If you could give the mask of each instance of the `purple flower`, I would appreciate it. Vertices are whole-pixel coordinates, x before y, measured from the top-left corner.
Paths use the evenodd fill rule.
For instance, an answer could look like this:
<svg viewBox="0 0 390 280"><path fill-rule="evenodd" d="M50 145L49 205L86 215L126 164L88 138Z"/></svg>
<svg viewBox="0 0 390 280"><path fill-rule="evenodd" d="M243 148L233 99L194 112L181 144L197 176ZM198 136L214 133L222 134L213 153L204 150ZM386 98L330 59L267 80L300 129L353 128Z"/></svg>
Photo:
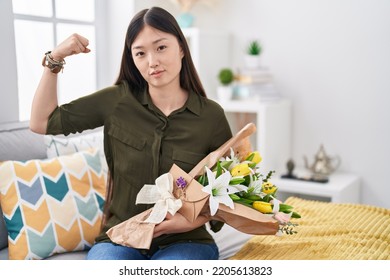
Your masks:
<svg viewBox="0 0 390 280"><path fill-rule="evenodd" d="M187 183L185 179L184 178L180 176L176 181L176 184L178 188L184 189L187 185Z"/></svg>

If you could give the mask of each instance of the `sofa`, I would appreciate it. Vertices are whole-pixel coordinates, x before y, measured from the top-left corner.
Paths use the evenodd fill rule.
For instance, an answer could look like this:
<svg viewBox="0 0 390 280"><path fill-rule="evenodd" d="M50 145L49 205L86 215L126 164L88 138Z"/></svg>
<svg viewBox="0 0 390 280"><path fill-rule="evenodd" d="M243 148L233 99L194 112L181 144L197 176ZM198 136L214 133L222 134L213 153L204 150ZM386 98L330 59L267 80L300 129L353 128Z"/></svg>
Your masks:
<svg viewBox="0 0 390 280"><path fill-rule="evenodd" d="M78 260L85 259L88 250L93 243L94 237L99 233L104 201L107 170L103 149L103 134L101 128L66 137L62 136L55 136L39 135L29 131L28 122L0 124L0 260L15 259L35 259ZM226 259L234 255L252 236L239 232L226 224L219 233L212 233L220 250L220 259Z"/></svg>
<svg viewBox="0 0 390 280"><path fill-rule="evenodd" d="M33 160L37 163L47 163L49 157L56 159L56 154L49 155L53 150L57 152L74 153L79 152L80 146L87 151L95 142L98 149L102 148L102 129L88 131L82 134L78 134L71 137L57 136L47 136L36 134L30 131L27 122L14 123L0 124L0 171L0 215L0 260L8 260L12 250L15 256L10 259L69 259L74 260L85 259L86 253L99 229L102 212L102 201L104 197L104 193L106 166L101 168L100 186L101 190L99 195L100 199L94 199L98 196L92 191L83 197L87 198L89 194L94 200L89 199L84 205L82 200L69 194L64 197L74 197L78 207L91 217L91 209L95 210L97 216L90 219L94 221L96 225L93 229L89 228L81 232L85 235L81 238L75 234L74 227L69 230L70 234L62 234L64 240L58 240L58 243L67 244L61 247L57 244L53 247L54 242L47 232L47 228L43 229L41 239L37 238L37 231L31 227L42 228L42 225L31 225L27 222L28 210L33 209L31 217L35 219L34 223L45 219L46 215L43 211L35 209L30 205L32 195L27 198L22 198L30 202L19 205L15 209L22 209L22 216L26 223L16 231L22 232L26 229L24 237L31 237L31 242L27 246L32 252L35 247L36 254L32 253L20 255L18 251L26 251L25 241L22 237L14 235L12 240L12 234L8 235L7 222L9 227L15 228L16 210L9 215L3 215L5 205L10 208L7 202L12 200L11 196L3 189L9 175L8 169L3 166L12 161L14 165L20 163L23 171L28 169L21 165L29 160ZM56 215L65 221L69 215L65 212L73 212L69 206L70 202L65 202L66 207L52 210L59 210ZM27 187L18 180L17 187L19 194L23 197L22 188L34 191L35 183ZM40 199L34 204L37 205L43 201L42 205L48 208L54 204L53 199L44 200L41 195ZM50 221L48 228L57 227L56 231L61 233L62 227ZM70 162L77 162L72 155L59 155ZM103 166L104 155L95 160ZM74 245L71 240L67 240L66 236L74 240L81 241ZM78 223L85 223L86 219L76 218ZM49 248L41 248L37 246L52 246ZM100 206L98 210L93 204L98 205L100 201ZM12 249L8 246L10 241L12 244ZM85 183L80 179L79 184ZM68 147L64 144L73 144ZM35 175L36 179L40 175ZM62 180L62 175L58 181ZM23 191L28 195L28 191ZM37 240L33 244L32 240Z"/></svg>

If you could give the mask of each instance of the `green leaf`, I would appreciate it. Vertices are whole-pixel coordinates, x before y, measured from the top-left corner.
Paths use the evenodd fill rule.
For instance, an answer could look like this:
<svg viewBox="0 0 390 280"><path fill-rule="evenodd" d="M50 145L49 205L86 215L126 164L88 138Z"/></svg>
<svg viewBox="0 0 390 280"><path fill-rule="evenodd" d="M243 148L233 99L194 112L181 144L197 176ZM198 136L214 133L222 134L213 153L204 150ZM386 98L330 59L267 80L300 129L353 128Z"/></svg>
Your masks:
<svg viewBox="0 0 390 280"><path fill-rule="evenodd" d="M251 161L252 161L254 157L254 155L256 154L252 153L244 160Z"/></svg>
<svg viewBox="0 0 390 280"><path fill-rule="evenodd" d="M293 212L291 218L301 218L301 215L296 212Z"/></svg>
<svg viewBox="0 0 390 280"><path fill-rule="evenodd" d="M268 195L264 196L262 200L265 202L270 202L272 198L270 194L266 194Z"/></svg>
<svg viewBox="0 0 390 280"><path fill-rule="evenodd" d="M217 178L222 174L223 170L221 166L220 161L217 162L217 167L216 178Z"/></svg>
<svg viewBox="0 0 390 280"><path fill-rule="evenodd" d="M245 181L245 185L248 186L250 183L251 179L250 176L252 175L247 175L245 176L244 177Z"/></svg>
<svg viewBox="0 0 390 280"><path fill-rule="evenodd" d="M246 181L244 180L246 179L242 178L235 177L231 179L229 183L231 185L235 185L240 184Z"/></svg>
<svg viewBox="0 0 390 280"><path fill-rule="evenodd" d="M251 205L253 204L253 201L249 199L244 199L245 202Z"/></svg>
<svg viewBox="0 0 390 280"><path fill-rule="evenodd" d="M221 166L225 169L229 169L229 168L233 161L223 161L222 163L221 161Z"/></svg>
<svg viewBox="0 0 390 280"><path fill-rule="evenodd" d="M248 164L249 168L254 169L255 168L257 164L253 162L249 163Z"/></svg>
<svg viewBox="0 0 390 280"><path fill-rule="evenodd" d="M234 202L247 206L248 207L254 208L252 206L253 201L248 200L243 198L242 198L239 200Z"/></svg>
<svg viewBox="0 0 390 280"><path fill-rule="evenodd" d="M258 195L252 195L254 194L250 195L247 197L246 198L252 201L262 201L263 199Z"/></svg>
<svg viewBox="0 0 390 280"><path fill-rule="evenodd" d="M281 212L287 211L291 212L291 209L293 209L293 207L289 205L285 204L281 204L283 203L279 204L279 208Z"/></svg>
<svg viewBox="0 0 390 280"><path fill-rule="evenodd" d="M198 181L202 186L206 186L208 184L208 180L206 174L202 174L204 175L199 176Z"/></svg>
<svg viewBox="0 0 390 280"><path fill-rule="evenodd" d="M275 173L275 171L269 171L265 179L264 178L265 183L267 181L272 177L273 173Z"/></svg>
<svg viewBox="0 0 390 280"><path fill-rule="evenodd" d="M234 194L229 194L230 198L234 201L239 201L241 199L238 195Z"/></svg>
<svg viewBox="0 0 390 280"><path fill-rule="evenodd" d="M251 187L247 189L247 193L249 194L253 192L254 191L254 187Z"/></svg>

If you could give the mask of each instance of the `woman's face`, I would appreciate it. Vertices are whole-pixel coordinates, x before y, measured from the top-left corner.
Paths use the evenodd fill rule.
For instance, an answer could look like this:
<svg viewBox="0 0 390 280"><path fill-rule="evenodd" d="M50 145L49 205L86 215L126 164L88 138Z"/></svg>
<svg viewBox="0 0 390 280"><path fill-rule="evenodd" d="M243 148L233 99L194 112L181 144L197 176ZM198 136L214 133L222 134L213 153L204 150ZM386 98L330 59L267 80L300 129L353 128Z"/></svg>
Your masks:
<svg viewBox="0 0 390 280"><path fill-rule="evenodd" d="M152 27L145 25L134 41L131 47L132 57L137 68L143 77L148 83L150 88L152 87L162 89L171 86L180 86L180 72L182 64L182 59L184 55L176 37L170 33L166 33Z"/></svg>

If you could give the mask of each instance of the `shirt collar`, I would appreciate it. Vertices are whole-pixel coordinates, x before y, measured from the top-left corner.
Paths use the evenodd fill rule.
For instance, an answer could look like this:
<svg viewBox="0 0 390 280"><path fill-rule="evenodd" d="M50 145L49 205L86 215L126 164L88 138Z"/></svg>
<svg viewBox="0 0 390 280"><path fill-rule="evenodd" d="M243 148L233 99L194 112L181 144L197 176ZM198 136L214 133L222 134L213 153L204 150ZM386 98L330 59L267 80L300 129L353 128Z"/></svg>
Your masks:
<svg viewBox="0 0 390 280"><path fill-rule="evenodd" d="M180 110L181 111L187 109L193 113L198 116L200 116L202 107L203 105L203 98L199 95L193 92L190 92L189 96L185 104ZM150 108L154 108L155 107L153 103L147 90L139 93L139 100L142 105L146 105Z"/></svg>

